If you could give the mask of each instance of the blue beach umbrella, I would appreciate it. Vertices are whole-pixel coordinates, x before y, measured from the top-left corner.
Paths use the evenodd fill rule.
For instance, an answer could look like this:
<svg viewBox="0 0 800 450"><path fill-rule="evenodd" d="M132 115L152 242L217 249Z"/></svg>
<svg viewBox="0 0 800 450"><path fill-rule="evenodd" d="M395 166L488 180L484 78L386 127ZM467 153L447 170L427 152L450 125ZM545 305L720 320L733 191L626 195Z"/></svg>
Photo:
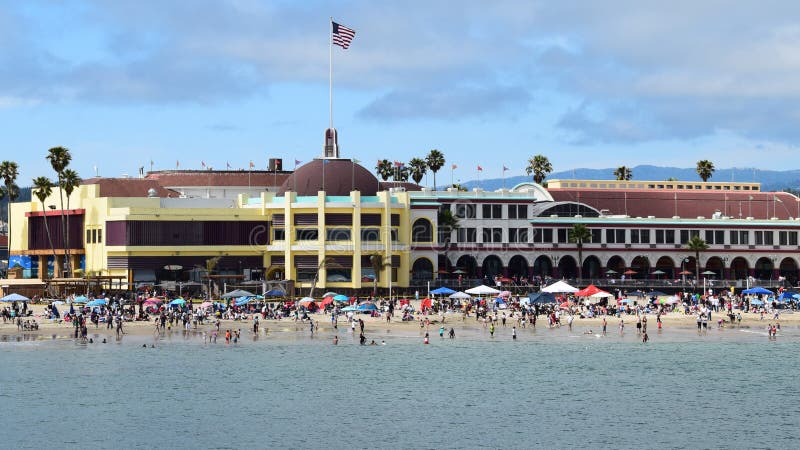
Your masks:
<svg viewBox="0 0 800 450"><path fill-rule="evenodd" d="M349 301L349 297L345 295L341 294L337 295L336 294L333 298L334 301L341 302L347 302Z"/></svg>
<svg viewBox="0 0 800 450"><path fill-rule="evenodd" d="M358 309L357 307L353 306L349 306L342 308L342 310L340 311L346 312L357 311Z"/></svg>
<svg viewBox="0 0 800 450"><path fill-rule="evenodd" d="M0 302L10 302L21 301L25 302L30 300L30 299L21 295L16 293L13 293L1 298L0 297Z"/></svg>
<svg viewBox="0 0 800 450"><path fill-rule="evenodd" d="M107 304L107 301L104 299L96 299L86 303L86 307L90 307L103 306Z"/></svg>
<svg viewBox="0 0 800 450"><path fill-rule="evenodd" d="M248 297L244 296L246 297L240 297L240 298L236 300L235 305L237 306L241 306L246 304L250 302L253 298L254 297Z"/></svg>
<svg viewBox="0 0 800 450"><path fill-rule="evenodd" d="M741 292L744 294L764 295L768 295L773 294L775 293L762 287L752 287L754 288L747 289Z"/></svg>
<svg viewBox="0 0 800 450"><path fill-rule="evenodd" d="M378 309L376 305L372 303L368 303L366 302L361 304L357 307L358 312L359 311L374 311Z"/></svg>
<svg viewBox="0 0 800 450"><path fill-rule="evenodd" d="M73 303L86 303L88 300L89 299L85 296L81 295L74 298Z"/></svg>
<svg viewBox="0 0 800 450"><path fill-rule="evenodd" d="M182 298L177 298L168 303L171 305L181 305L181 306L186 304L186 301Z"/></svg>

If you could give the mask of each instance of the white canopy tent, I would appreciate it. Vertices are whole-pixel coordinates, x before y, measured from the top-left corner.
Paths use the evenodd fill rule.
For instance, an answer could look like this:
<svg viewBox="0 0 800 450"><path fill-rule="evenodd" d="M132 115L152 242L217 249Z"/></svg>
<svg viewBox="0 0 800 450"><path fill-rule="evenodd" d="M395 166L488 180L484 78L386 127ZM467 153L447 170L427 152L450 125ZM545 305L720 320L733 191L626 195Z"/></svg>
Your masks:
<svg viewBox="0 0 800 450"><path fill-rule="evenodd" d="M557 282L545 287L545 288L541 289L542 292L551 293L574 293L580 290L576 288L563 281L557 281Z"/></svg>
<svg viewBox="0 0 800 450"><path fill-rule="evenodd" d="M464 291L468 294L475 295L496 295L500 293L500 291L491 287L483 285L478 286Z"/></svg>
<svg viewBox="0 0 800 450"><path fill-rule="evenodd" d="M449 298L454 299L471 299L471 297L470 295L463 292L457 292L455 293L450 295Z"/></svg>

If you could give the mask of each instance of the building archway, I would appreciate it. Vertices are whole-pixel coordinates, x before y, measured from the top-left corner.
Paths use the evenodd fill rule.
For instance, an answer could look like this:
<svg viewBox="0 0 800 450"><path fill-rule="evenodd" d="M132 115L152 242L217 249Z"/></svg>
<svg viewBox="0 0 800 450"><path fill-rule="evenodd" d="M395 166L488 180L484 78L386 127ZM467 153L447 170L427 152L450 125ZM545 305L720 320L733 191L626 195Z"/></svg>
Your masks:
<svg viewBox="0 0 800 450"><path fill-rule="evenodd" d="M773 275L774 263L770 258L765 257L761 257L756 261L754 269L756 270L754 276L758 279L767 280L772 279Z"/></svg>
<svg viewBox="0 0 800 450"><path fill-rule="evenodd" d="M627 269L624 261L622 257L615 255L610 258L607 263L607 273L609 277L618 277L622 275ZM612 270L617 273L609 273L608 270Z"/></svg>
<svg viewBox="0 0 800 450"><path fill-rule="evenodd" d="M434 278L433 269L433 264L428 258L422 257L415 260L412 266L412 280L430 280Z"/></svg>
<svg viewBox="0 0 800 450"><path fill-rule="evenodd" d="M631 262L630 269L637 273L629 273L628 276L637 279L646 279L649 274L651 265L649 259L643 255L639 255L634 258Z"/></svg>
<svg viewBox="0 0 800 450"><path fill-rule="evenodd" d="M734 279L745 279L748 277L749 265L746 259L742 257L735 257L731 262L731 274Z"/></svg>
<svg viewBox="0 0 800 450"><path fill-rule="evenodd" d="M798 267L797 263L794 258L788 257L782 260L779 266L780 272L780 276L784 277L790 285L795 285L798 278Z"/></svg>
<svg viewBox="0 0 800 450"><path fill-rule="evenodd" d="M473 256L469 255L463 255L457 260L456 265L456 272L459 271L465 272L463 274L459 273L465 277L463 278L476 278L477 272L477 261Z"/></svg>
<svg viewBox="0 0 800 450"><path fill-rule="evenodd" d="M443 277L450 275L455 268L453 266L449 258L446 254L439 254L437 259L438 261L438 266L439 270L438 273Z"/></svg>
<svg viewBox="0 0 800 450"><path fill-rule="evenodd" d="M575 259L570 255L565 255L559 259L558 264L558 271L559 275L563 278L573 278L577 277L577 264Z"/></svg>
<svg viewBox="0 0 800 450"><path fill-rule="evenodd" d="M583 278L588 278L592 279L596 278L600 278L601 274L602 264L597 256L591 255L585 258L582 266L582 270L581 274Z"/></svg>
<svg viewBox="0 0 800 450"><path fill-rule="evenodd" d="M548 256L540 255L534 261L533 268L533 272L534 276L545 277L553 276L553 265L551 260Z"/></svg>
<svg viewBox="0 0 800 450"><path fill-rule="evenodd" d="M684 276L688 279L692 279L696 278L698 271L697 272L698 263L697 259L693 256L684 256L680 261L680 271L685 273L682 275L679 273L680 276Z"/></svg>
<svg viewBox="0 0 800 450"><path fill-rule="evenodd" d="M529 266L526 258L520 255L514 255L510 260L508 266L508 275L511 277L516 277L517 280L528 277L528 270Z"/></svg>
<svg viewBox="0 0 800 450"><path fill-rule="evenodd" d="M482 265L484 277L492 278L498 275L503 275L503 265L501 260L498 256L494 255L488 255L484 260Z"/></svg>
<svg viewBox="0 0 800 450"><path fill-rule="evenodd" d="M419 218L413 222L412 229L412 235L411 233L412 242L419 243L429 243L433 242L433 226L429 220L425 218Z"/></svg>
<svg viewBox="0 0 800 450"><path fill-rule="evenodd" d="M722 279L725 277L724 270L724 264L721 258L716 256L710 258L706 261L705 270L715 272L717 278Z"/></svg>
<svg viewBox="0 0 800 450"><path fill-rule="evenodd" d="M667 256L661 256L657 261L653 272L657 273L653 274L655 278L668 279L675 279L675 265L674 261L671 257ZM663 272L663 274L659 274L657 271Z"/></svg>

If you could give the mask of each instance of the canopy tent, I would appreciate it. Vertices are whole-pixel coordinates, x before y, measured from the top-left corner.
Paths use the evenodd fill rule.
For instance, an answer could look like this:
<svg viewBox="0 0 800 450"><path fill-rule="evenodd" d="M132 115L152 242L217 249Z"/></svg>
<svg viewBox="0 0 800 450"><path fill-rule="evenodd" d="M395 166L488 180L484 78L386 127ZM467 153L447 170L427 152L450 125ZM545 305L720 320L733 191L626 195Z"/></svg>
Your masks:
<svg viewBox="0 0 800 450"><path fill-rule="evenodd" d="M752 287L754 288L747 289L741 292L744 294L759 295L770 295L775 293L762 287Z"/></svg>
<svg viewBox="0 0 800 450"><path fill-rule="evenodd" d="M233 291L226 293L221 296L221 298L226 299L245 297L253 297L254 295L253 293L243 290L238 289Z"/></svg>
<svg viewBox="0 0 800 450"><path fill-rule="evenodd" d="M557 281L557 282L545 287L540 291L547 293L574 293L578 291L578 289L574 287L563 281Z"/></svg>
<svg viewBox="0 0 800 450"><path fill-rule="evenodd" d="M476 295L495 295L500 293L500 291L491 287L483 285L478 286L474 287L465 291L467 294Z"/></svg>
<svg viewBox="0 0 800 450"><path fill-rule="evenodd" d="M800 295L796 292L792 291L785 291L778 296L778 300L783 301L788 301L800 299Z"/></svg>
<svg viewBox="0 0 800 450"><path fill-rule="evenodd" d="M575 297L576 296L586 297L591 296L599 292L605 292L596 287L594 284L590 284L585 288L574 293Z"/></svg>
<svg viewBox="0 0 800 450"><path fill-rule="evenodd" d="M556 299L554 293L542 292L536 293L529 293L529 299L531 303L542 303L540 304L549 303L556 303Z"/></svg>
<svg viewBox="0 0 800 450"><path fill-rule="evenodd" d="M431 291L430 293L434 295L447 295L454 294L456 291L447 287L443 286L438 288Z"/></svg>
<svg viewBox="0 0 800 450"><path fill-rule="evenodd" d="M472 297L468 294L459 291L450 295L449 298L454 299L471 299Z"/></svg>
<svg viewBox="0 0 800 450"><path fill-rule="evenodd" d="M286 294L283 290L277 289L273 289L268 291L263 295L266 297L282 297L286 296Z"/></svg>
<svg viewBox="0 0 800 450"><path fill-rule="evenodd" d="M641 298L646 297L646 294L643 292L639 290L635 291L634 291L627 294L628 297L639 297Z"/></svg>
<svg viewBox="0 0 800 450"><path fill-rule="evenodd" d="M598 291L598 292L589 296L591 298L596 299L609 298L613 298L614 294L601 290Z"/></svg>
<svg viewBox="0 0 800 450"><path fill-rule="evenodd" d="M12 294L7 295L4 297L0 298L0 302L12 302L19 301L26 302L30 300L30 299L26 297L16 293L12 293Z"/></svg>

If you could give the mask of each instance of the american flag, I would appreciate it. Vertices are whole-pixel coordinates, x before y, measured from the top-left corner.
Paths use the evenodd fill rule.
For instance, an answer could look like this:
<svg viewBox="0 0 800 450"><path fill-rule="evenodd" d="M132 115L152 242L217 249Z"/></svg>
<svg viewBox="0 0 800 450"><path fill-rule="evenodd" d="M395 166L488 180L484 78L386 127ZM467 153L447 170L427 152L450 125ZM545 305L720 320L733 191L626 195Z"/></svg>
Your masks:
<svg viewBox="0 0 800 450"><path fill-rule="evenodd" d="M452 170L458 169L456 168L458 167L457 164L452 164L451 169Z"/></svg>
<svg viewBox="0 0 800 450"><path fill-rule="evenodd" d="M340 46L345 49L348 48L355 35L355 30L346 27L335 22L332 22L332 40L333 44Z"/></svg>
<svg viewBox="0 0 800 450"><path fill-rule="evenodd" d="M483 171L483 169L479 164L477 167L478 172L479 171Z"/></svg>

